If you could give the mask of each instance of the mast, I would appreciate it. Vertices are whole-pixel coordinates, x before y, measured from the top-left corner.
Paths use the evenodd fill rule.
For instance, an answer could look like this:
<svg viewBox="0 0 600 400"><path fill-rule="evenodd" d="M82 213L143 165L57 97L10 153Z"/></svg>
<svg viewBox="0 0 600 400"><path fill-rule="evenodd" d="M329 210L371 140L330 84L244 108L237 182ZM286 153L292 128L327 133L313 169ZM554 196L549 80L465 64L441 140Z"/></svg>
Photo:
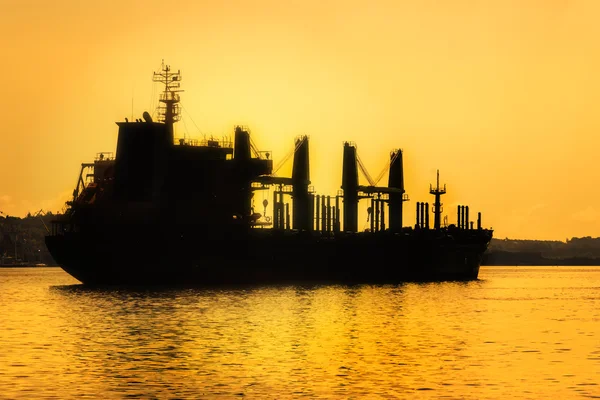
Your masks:
<svg viewBox="0 0 600 400"><path fill-rule="evenodd" d="M179 106L180 98L178 93L184 91L180 89L181 74L179 69L177 72L172 72L169 65L165 65L162 59L161 68L161 72L153 72L153 81L161 83L164 85L164 91L161 93L159 101L165 105L159 105L157 109L158 115L158 120L166 124L171 143L173 143L174 138L173 133L173 124L181 119L180 108Z"/></svg>
<svg viewBox="0 0 600 400"><path fill-rule="evenodd" d="M434 229L439 230L441 227L441 222L442 204L440 201L440 196L446 193L446 184L443 188L440 188L439 179L439 170L437 170L437 185L435 189L430 184L430 194L433 194L435 197L435 201L433 206L434 218Z"/></svg>

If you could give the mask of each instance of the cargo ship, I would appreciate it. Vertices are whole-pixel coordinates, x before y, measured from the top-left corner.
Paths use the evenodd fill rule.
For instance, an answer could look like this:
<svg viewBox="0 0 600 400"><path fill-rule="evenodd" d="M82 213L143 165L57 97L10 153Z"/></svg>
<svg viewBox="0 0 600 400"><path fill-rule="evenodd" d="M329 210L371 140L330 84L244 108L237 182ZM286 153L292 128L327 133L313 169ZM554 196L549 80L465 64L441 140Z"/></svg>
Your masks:
<svg viewBox="0 0 600 400"><path fill-rule="evenodd" d="M469 206L457 206L457 224L449 224L440 202L447 189L439 185L439 170L436 184L429 187L433 203L417 202L415 225L403 226L404 203L409 200L404 187L402 149L396 149L390 152L388 186L379 186L366 172L353 142L343 142L342 185L335 195L316 194L310 180L309 136L300 136L294 140L292 174L288 177L277 176L271 152L258 150L252 141L249 129L240 125L233 128L233 138L194 140L174 137L174 123L180 120L181 71L174 71L163 62L161 70L153 74L153 81L163 85L156 122L147 111L137 120L118 122L116 152L98 153L93 162L82 163L77 185L63 212L56 216L45 242L53 258L67 273L86 285L213 284L259 284L292 282L339 283L397 283L409 281L476 280L482 259L494 232L481 226L481 212L475 221L469 220ZM359 201L368 201L368 228L358 230ZM269 191L261 204L255 204L255 193ZM367 177L368 185L359 184L359 169Z"/></svg>

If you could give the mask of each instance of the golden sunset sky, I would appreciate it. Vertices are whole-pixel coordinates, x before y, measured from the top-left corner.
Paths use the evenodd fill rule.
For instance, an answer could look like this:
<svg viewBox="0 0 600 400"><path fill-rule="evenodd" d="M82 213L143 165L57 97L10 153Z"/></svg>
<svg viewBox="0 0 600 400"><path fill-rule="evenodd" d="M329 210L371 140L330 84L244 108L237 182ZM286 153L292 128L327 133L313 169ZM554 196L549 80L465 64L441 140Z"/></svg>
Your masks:
<svg viewBox="0 0 600 400"><path fill-rule="evenodd" d="M16 217L42 209L58 212L73 191L81 163L91 161L98 152L116 151L117 121L155 111L158 86L152 82L152 72L160 68L161 60L182 73L183 120L176 125L176 136L231 135L235 124L247 125L258 148L272 151L276 162L289 152L297 135L310 135L312 182L317 192L334 195L340 186L342 146L345 140L354 142L372 177L383 169L393 148L403 148L406 188L411 201L406 204L404 225L414 225L415 201L433 201L428 191L438 168L449 193L442 199L451 224L456 220L456 204L470 205L472 219L481 210L485 227L494 227L496 238L559 239L575 236L600 236L600 139L600 2L596 0L553 0L285 1L202 1L80 1L0 0L1 87L0 210Z"/></svg>

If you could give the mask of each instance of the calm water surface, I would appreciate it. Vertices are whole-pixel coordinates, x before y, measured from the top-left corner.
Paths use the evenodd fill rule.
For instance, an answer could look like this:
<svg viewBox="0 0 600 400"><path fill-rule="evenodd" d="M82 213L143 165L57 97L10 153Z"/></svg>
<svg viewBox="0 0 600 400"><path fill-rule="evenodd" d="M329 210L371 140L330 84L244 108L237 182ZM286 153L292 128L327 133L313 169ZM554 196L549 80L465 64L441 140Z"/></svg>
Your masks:
<svg viewBox="0 0 600 400"><path fill-rule="evenodd" d="M0 269L0 399L71 398L251 398L255 399L320 398L356 398L543 399L600 398L600 267L483 267L478 281L467 283L407 284L391 286L292 286L208 289L87 289L58 268Z"/></svg>

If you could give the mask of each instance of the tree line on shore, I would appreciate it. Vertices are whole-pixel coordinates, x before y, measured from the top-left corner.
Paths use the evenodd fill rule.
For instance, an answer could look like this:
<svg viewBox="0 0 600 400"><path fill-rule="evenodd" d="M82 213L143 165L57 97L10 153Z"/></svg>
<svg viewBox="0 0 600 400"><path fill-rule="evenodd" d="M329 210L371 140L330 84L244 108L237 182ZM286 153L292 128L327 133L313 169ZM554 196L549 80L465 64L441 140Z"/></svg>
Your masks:
<svg viewBox="0 0 600 400"><path fill-rule="evenodd" d="M19 262L30 263L40 263L51 265L55 263L45 245L44 237L48 234L52 220L56 216L51 212L39 212L33 216L30 212L24 218L0 215L0 263L15 263Z"/></svg>
<svg viewBox="0 0 600 400"><path fill-rule="evenodd" d="M506 239L492 239L488 252L534 253L535 253L547 258L571 258L575 257L584 258L600 258L600 237L594 237L588 236L586 237L574 237L565 241L549 240L523 240L504 238Z"/></svg>

